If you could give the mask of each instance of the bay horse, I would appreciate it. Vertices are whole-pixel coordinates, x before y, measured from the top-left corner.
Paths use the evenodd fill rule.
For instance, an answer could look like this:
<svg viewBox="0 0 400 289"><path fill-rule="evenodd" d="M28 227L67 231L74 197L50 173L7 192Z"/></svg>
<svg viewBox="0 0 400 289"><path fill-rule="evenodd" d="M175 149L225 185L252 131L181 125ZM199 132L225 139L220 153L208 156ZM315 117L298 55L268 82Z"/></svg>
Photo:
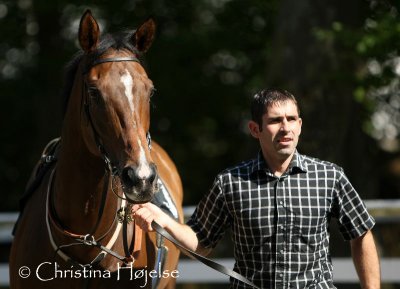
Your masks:
<svg viewBox="0 0 400 289"><path fill-rule="evenodd" d="M134 31L113 35L100 36L99 25L89 10L82 15L79 28L79 43L82 49L72 61L67 73L67 99L60 141L52 154L45 156L45 163L50 163L40 183L27 200L16 227L10 255L10 285L12 289L34 288L174 288L179 273L176 269L180 251L171 243L153 232L145 233L131 220L130 204L149 202L161 188L170 192L170 203L174 204L178 220L182 221L182 202L183 194L181 181L174 163L163 149L150 139L150 99L154 88L138 58L151 47L155 33L155 22L150 18Z"/></svg>

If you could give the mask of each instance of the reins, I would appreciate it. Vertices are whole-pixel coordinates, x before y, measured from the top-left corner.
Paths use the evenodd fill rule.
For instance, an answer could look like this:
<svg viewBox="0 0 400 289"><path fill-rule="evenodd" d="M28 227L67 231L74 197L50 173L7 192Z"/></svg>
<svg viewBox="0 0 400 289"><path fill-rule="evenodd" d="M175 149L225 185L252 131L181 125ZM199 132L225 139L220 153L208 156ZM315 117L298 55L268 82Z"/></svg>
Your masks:
<svg viewBox="0 0 400 289"><path fill-rule="evenodd" d="M246 278L240 274L228 268L197 253L189 249L184 246L156 222L154 220L151 225L154 230L161 235L176 245L176 246L185 251L193 258L201 262L207 266L221 273L231 277L240 281L257 289L261 289Z"/></svg>

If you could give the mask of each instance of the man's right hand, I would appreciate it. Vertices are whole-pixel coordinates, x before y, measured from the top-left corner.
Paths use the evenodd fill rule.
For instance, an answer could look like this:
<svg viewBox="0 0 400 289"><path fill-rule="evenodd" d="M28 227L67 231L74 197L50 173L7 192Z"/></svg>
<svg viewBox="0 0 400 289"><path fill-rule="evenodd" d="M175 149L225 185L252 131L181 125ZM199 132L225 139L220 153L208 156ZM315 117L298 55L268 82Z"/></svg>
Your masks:
<svg viewBox="0 0 400 289"><path fill-rule="evenodd" d="M148 232L155 231L150 224L154 221L158 223L158 224L166 230L185 247L189 249L205 256L212 250L210 249L206 249L201 246L198 240L197 236L191 228L185 224L181 224L177 222L155 205L151 203L145 203L143 204L139 204L133 205L132 210L134 218L137 223L144 231ZM183 253L187 253L185 250Z"/></svg>
<svg viewBox="0 0 400 289"><path fill-rule="evenodd" d="M164 228L166 227L171 218L158 207L151 203L146 203L142 204L137 204L133 205L132 210L135 220L140 227L145 231L154 231L151 225L152 221L154 221Z"/></svg>

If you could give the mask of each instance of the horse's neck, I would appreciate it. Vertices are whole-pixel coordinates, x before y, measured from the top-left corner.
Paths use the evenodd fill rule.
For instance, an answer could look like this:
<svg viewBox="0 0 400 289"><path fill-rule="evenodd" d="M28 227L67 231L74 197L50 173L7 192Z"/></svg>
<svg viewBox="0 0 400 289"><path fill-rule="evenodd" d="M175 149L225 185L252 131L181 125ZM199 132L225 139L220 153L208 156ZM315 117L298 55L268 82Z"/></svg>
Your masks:
<svg viewBox="0 0 400 289"><path fill-rule="evenodd" d="M96 156L89 152L82 135L81 121L81 116L78 103L74 104L74 100L71 99L64 123L62 133L62 143L55 177L54 188L54 205L58 216L64 225L71 230L84 232L91 229L98 217L98 211L100 204L104 185L106 184L105 179L109 177L105 172L105 168L104 163L100 156ZM112 207L117 206L108 204L105 213Z"/></svg>
<svg viewBox="0 0 400 289"><path fill-rule="evenodd" d="M68 144L67 140L62 139L62 145L57 166L52 196L53 195L55 209L59 218L66 227L74 231L88 229L96 221L98 208L101 196L103 179L105 178L104 169L101 162L84 151L76 150Z"/></svg>

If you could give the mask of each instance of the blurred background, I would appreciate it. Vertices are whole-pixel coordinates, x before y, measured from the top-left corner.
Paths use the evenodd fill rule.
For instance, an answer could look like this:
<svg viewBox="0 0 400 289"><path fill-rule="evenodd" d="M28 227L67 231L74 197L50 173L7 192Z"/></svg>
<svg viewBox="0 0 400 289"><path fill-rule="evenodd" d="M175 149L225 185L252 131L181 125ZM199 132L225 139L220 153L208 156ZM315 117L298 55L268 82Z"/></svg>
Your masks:
<svg viewBox="0 0 400 289"><path fill-rule="evenodd" d="M226 167L256 155L258 147L247 131L250 97L265 86L290 90L300 102L303 130L299 148L299 152L334 162L343 167L364 200L391 200L387 202L371 201L371 212L379 219L376 234L381 257L400 258L400 207L396 201L400 196L400 28L399 15L400 1L355 0L351 1L335 0L318 1L304 0L115 0L111 1L43 0L0 0L0 183L1 193L0 212L14 212L18 210L18 200L33 167L47 142L60 134L62 122L62 101L63 67L78 49L77 34L80 17L87 8L91 9L104 33L135 28L150 16L154 17L158 25L157 36L146 57L146 68L157 89L152 99L151 136L169 152L181 173L185 191L184 206L194 206L208 189L217 173ZM334 257L349 257L348 246L343 246L343 241L333 233L332 253ZM1 242L1 263L6 263L9 244ZM384 288L399 288L400 279L385 283ZM181 288L212 288L205 283L200 287L185 284ZM357 284L344 285L340 288L360 288ZM229 251L227 244L219 251Z"/></svg>

